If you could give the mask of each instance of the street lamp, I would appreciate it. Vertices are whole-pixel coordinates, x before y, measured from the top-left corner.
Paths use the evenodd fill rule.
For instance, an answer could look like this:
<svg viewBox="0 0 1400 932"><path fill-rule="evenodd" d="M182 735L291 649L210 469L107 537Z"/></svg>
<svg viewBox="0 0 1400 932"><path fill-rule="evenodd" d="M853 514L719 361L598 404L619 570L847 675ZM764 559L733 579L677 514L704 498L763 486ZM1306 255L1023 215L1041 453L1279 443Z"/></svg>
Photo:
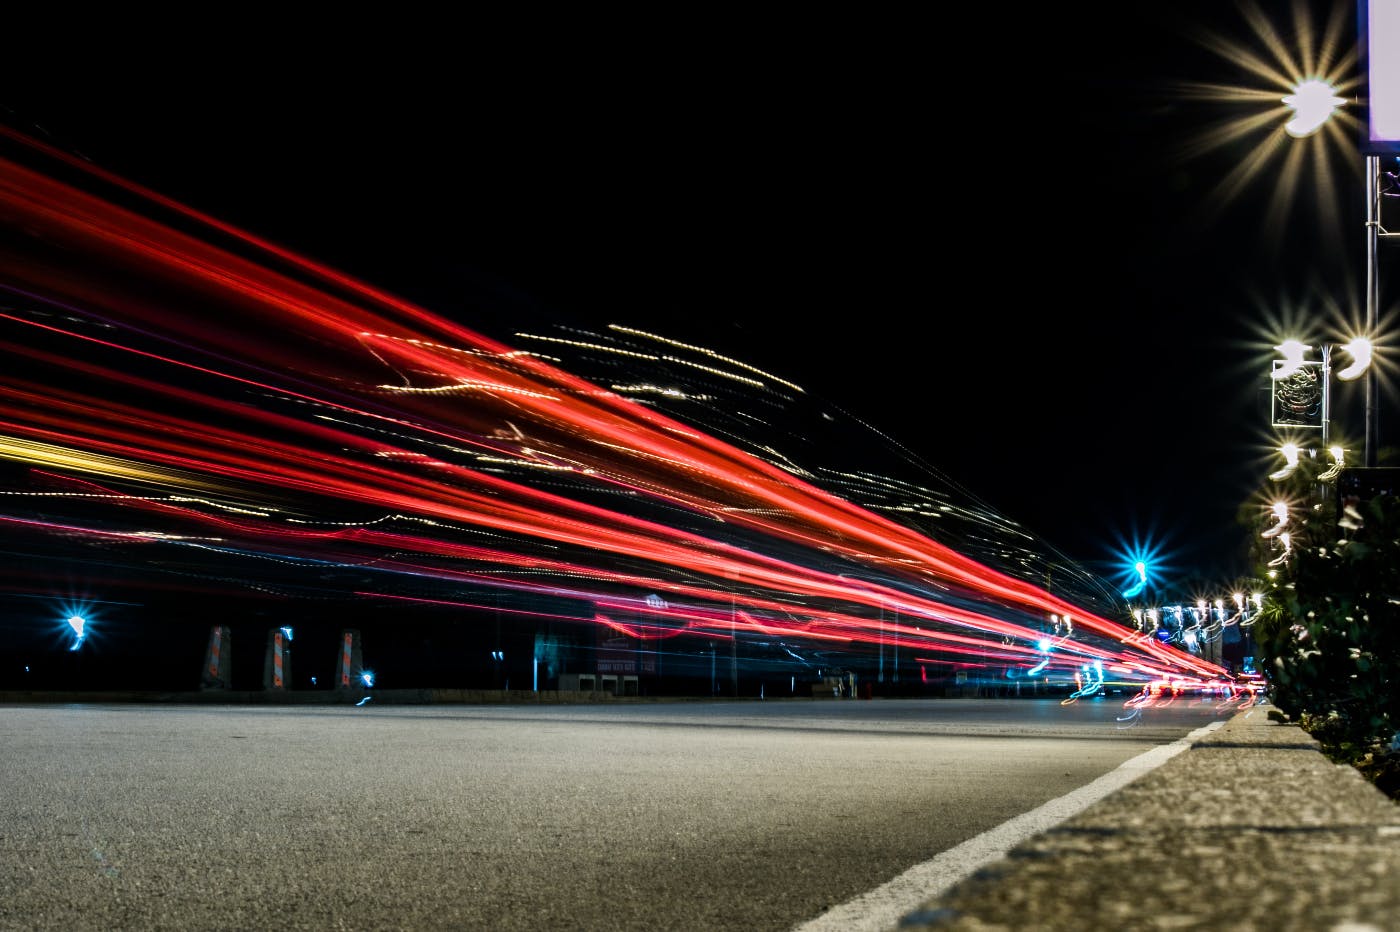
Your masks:
<svg viewBox="0 0 1400 932"><path fill-rule="evenodd" d="M74 636L74 639L69 649L71 651L78 651L81 647L86 637L86 621L85 617L79 614L72 614L65 620Z"/></svg>
<svg viewBox="0 0 1400 932"><path fill-rule="evenodd" d="M1375 0L1358 0L1358 57L1362 72L1360 81L1365 113L1362 123L1361 148L1364 159L1366 262L1365 307L1365 333L1375 334L1378 329L1379 283L1377 249L1380 238L1400 238L1400 234L1384 231L1381 214L1381 155L1400 155L1400 69L1395 68L1393 51L1400 39L1400 4ZM1280 99L1293 114L1283 129L1293 137L1305 137L1319 131L1347 101L1336 94L1336 89L1330 82L1311 76L1292 85L1291 92ZM1369 469L1376 466L1378 378L1367 363L1359 363L1353 378L1365 371L1364 466Z"/></svg>
<svg viewBox="0 0 1400 932"><path fill-rule="evenodd" d="M1330 84L1319 79L1313 78L1298 82L1292 93L1282 98L1282 102L1295 114L1285 125L1285 131L1297 138L1306 137L1317 131L1331 116L1336 109L1347 101L1343 98L1336 96Z"/></svg>
<svg viewBox="0 0 1400 932"><path fill-rule="evenodd" d="M1321 445L1334 457L1334 466L1327 478L1333 478L1340 470L1344 454L1342 448L1331 445L1332 399L1332 378L1350 382L1365 374L1369 381L1373 354L1372 343L1365 337L1357 337L1336 346L1326 342L1320 346L1320 361L1307 357L1313 347L1296 339L1286 339L1276 346L1282 357L1273 360L1271 375L1272 386L1271 399L1272 421L1275 428L1320 429ZM1286 460L1286 465L1269 476L1276 482L1286 478L1297 468L1300 448L1290 440L1281 446L1280 451ZM1350 359L1346 366L1334 373L1332 363L1334 350L1341 350Z"/></svg>
<svg viewBox="0 0 1400 932"><path fill-rule="evenodd" d="M1120 593L1124 599L1132 599L1139 595L1147 586L1148 580L1146 562L1139 560L1134 565L1134 570L1138 577L1137 581L1128 589Z"/></svg>
<svg viewBox="0 0 1400 932"><path fill-rule="evenodd" d="M1268 101L1283 122L1251 115L1217 137L1219 142L1233 141L1267 126L1270 137L1260 153L1271 154L1281 151L1282 136L1291 137L1324 161L1333 145L1349 154L1358 151L1351 143L1359 129L1359 155L1364 156L1366 261L1364 332L1373 337L1379 332L1377 307L1379 296L1376 250L1379 239L1400 239L1400 233L1389 233L1382 228L1382 157L1400 157L1400 71L1395 50L1400 47L1400 4L1392 0L1356 0L1357 45L1354 57L1337 46L1348 4L1332 4L1329 21L1322 30L1314 29L1308 4L1294 3L1294 35L1304 44L1292 55L1276 31L1252 5L1246 17L1252 32L1266 45L1260 52L1212 37L1210 46L1236 64L1256 63L1248 70L1265 81L1267 88L1202 86L1193 88L1207 99L1223 101ZM1365 371L1364 467L1374 468L1378 451L1377 420L1378 372L1367 366ZM1300 177L1302 161L1293 150L1278 177L1281 186ZM1227 181L1254 174L1263 167L1262 158L1243 164ZM1331 186L1322 169L1319 177Z"/></svg>

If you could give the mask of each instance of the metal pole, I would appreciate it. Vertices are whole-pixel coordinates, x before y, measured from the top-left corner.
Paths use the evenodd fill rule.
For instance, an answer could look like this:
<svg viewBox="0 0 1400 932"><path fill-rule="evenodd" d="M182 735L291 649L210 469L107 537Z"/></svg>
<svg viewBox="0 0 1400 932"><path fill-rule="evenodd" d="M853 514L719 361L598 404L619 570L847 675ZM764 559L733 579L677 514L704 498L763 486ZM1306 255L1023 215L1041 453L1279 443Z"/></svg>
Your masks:
<svg viewBox="0 0 1400 932"><path fill-rule="evenodd" d="M897 606L894 610L894 615L896 631L893 647L894 652L893 663L893 671L892 682L897 684L899 681L899 658L898 611Z"/></svg>
<svg viewBox="0 0 1400 932"><path fill-rule="evenodd" d="M885 683L885 603L882 598L879 607L878 642L878 655L877 682L881 684ZM837 573L838 577L845 578L863 579L867 581L878 582L879 580L869 577L860 577L847 573ZM894 608L895 615L897 623L897 608ZM897 675L893 678L897 681Z"/></svg>
<svg viewBox="0 0 1400 932"><path fill-rule="evenodd" d="M1367 339L1376 340L1379 292L1377 262L1377 246L1380 223L1379 208L1379 156L1366 156L1366 288L1365 331ZM1364 377L1365 411L1365 467L1370 468L1376 466L1377 446L1377 412L1378 382L1374 362L1367 370Z"/></svg>
<svg viewBox="0 0 1400 932"><path fill-rule="evenodd" d="M736 620L736 607L733 593L731 593L731 697L738 698L738 676L737 653Z"/></svg>
<svg viewBox="0 0 1400 932"><path fill-rule="evenodd" d="M878 682L883 684L885 680L884 667L884 606L882 602L880 607L879 624L879 652L878 675Z"/></svg>
<svg viewBox="0 0 1400 932"><path fill-rule="evenodd" d="M1323 344L1321 349L1322 361L1321 365L1322 383L1321 441L1323 452L1328 449L1330 433L1331 407L1331 396L1330 392L1331 376L1331 366L1330 361L1332 346L1328 344Z"/></svg>

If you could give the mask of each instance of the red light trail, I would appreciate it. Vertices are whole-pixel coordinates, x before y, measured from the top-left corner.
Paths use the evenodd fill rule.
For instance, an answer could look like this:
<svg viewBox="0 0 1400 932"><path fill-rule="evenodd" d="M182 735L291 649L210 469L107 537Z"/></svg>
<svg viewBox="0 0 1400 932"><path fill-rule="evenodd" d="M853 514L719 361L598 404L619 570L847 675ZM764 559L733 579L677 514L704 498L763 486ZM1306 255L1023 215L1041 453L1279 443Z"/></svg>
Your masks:
<svg viewBox="0 0 1400 932"><path fill-rule="evenodd" d="M344 595L385 603L480 609L486 589L555 595L591 603L595 622L640 639L765 636L867 649L878 641L934 662L1077 670L1086 663L1112 664L1144 681L1177 676L1214 677L1226 672L990 566L694 427L449 320L2 127L8 151L0 161L0 296L0 345L15 363L0 375L0 458L26 467L26 479L0 495L0 525L11 540L59 539L114 548L138 565L204 554L211 569L200 586L274 586L297 568L357 567L376 577ZM1055 639L1052 653L1038 647L1050 614L1072 618L1075 636Z"/></svg>

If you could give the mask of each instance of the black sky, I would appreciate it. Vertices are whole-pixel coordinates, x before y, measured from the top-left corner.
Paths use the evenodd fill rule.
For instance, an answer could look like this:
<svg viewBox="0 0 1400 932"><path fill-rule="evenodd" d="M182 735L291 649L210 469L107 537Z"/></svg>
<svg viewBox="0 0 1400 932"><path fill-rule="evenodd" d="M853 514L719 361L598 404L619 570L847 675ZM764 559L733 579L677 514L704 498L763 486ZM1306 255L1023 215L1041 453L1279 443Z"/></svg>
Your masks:
<svg viewBox="0 0 1400 932"><path fill-rule="evenodd" d="M69 81L12 81L0 103L105 167L503 339L527 316L625 323L704 343L796 381L893 434L943 472L1075 558L1110 573L1115 554L1132 541L1159 546L1177 572L1224 580L1247 570L1235 510L1263 483L1266 422L1257 394L1270 352L1260 336L1261 302L1304 300L1308 287L1355 288L1344 270L1363 259L1362 202L1353 164L1339 180L1344 240L1320 259L1298 250L1327 238L1303 195L1283 228L1265 216L1277 173L1266 172L1227 202L1213 192L1251 143L1186 155L1205 129L1241 111L1180 96L1180 82L1241 83L1249 76L1190 37L1197 28L1263 52L1235 5L1214 0L1154 11L1148 3L1027 10L990 5L924 18L768 18L530 24L530 28L419 22L308 41L261 38L231 54L162 51L68 69ZM1267 5L1287 34L1291 6Z"/></svg>

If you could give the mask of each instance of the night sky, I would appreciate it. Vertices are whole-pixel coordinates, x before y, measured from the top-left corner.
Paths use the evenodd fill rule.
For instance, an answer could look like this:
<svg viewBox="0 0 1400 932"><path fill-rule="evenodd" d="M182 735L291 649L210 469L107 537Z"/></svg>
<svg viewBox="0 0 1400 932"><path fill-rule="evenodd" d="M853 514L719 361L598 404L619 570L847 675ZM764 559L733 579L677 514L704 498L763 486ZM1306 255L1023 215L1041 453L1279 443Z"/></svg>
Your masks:
<svg viewBox="0 0 1400 932"><path fill-rule="evenodd" d="M1133 544L1155 548L1172 573L1225 580L1249 570L1236 513L1270 472L1268 411L1261 401L1278 315L1317 306L1320 294L1356 307L1365 252L1360 157L1352 151L1327 163L1334 189L1322 192L1310 166L1271 214L1284 156L1270 156L1229 195L1219 188L1234 169L1260 154L1260 132L1214 148L1200 145L1210 130L1261 107L1187 97L1183 83L1270 85L1199 41L1199 32L1267 58L1269 51L1236 5L1215 0L1172 5L1112 4L1109 18L984 4L928 18L648 21L435 26L424 22L308 45L283 36L225 56L167 49L83 64L84 80L13 82L0 99L12 119L118 173L502 339L533 321L618 322L705 344L795 381L899 439L936 468L1076 559L1110 574ZM1274 3L1267 12L1286 44L1295 35L1291 8ZM1354 4L1343 3L1341 44L1354 39Z"/></svg>

